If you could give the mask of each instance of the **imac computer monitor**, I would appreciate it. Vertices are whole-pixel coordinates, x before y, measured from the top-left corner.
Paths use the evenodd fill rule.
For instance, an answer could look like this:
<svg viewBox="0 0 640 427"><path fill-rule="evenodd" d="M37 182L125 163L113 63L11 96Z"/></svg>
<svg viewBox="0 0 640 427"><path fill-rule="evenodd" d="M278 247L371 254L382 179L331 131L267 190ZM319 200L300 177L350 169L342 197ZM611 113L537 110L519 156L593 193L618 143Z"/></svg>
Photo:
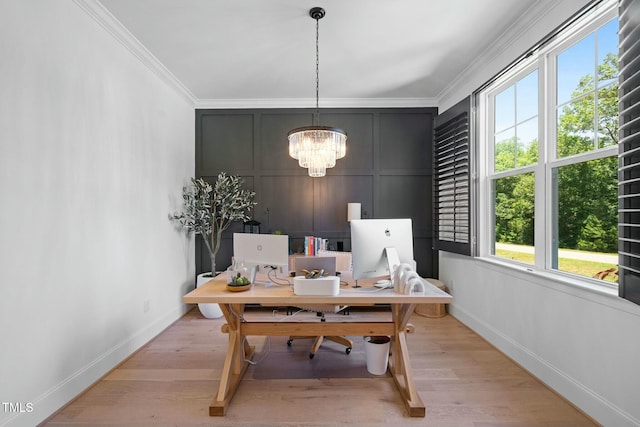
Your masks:
<svg viewBox="0 0 640 427"><path fill-rule="evenodd" d="M248 264L253 264L259 267L270 267L279 268L284 273L288 272L289 240L287 235L262 234L244 233L233 233L233 252L235 261L242 261Z"/></svg>
<svg viewBox="0 0 640 427"><path fill-rule="evenodd" d="M413 246L412 223L411 219L362 219L350 221L351 236L353 279L359 279L393 275L389 268L400 263L414 264Z"/></svg>

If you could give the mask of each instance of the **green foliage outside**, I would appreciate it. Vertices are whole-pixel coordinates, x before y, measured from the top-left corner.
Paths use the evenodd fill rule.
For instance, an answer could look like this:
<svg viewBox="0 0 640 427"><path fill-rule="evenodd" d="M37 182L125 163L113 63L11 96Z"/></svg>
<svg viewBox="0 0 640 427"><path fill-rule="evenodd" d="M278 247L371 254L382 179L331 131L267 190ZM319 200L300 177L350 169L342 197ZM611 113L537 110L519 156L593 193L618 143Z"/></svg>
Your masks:
<svg viewBox="0 0 640 427"><path fill-rule="evenodd" d="M596 272L604 271L611 268L617 268L617 265L603 262L598 262L569 258L564 258L560 257L558 261L559 265L559 270L587 277L593 277ZM500 257L517 261L529 264L534 264L534 254L517 251L497 249L495 254ZM610 282L615 282L617 277L613 275L609 275L603 280Z"/></svg>
<svg viewBox="0 0 640 427"><path fill-rule="evenodd" d="M557 189L557 235L559 248L582 250L592 252L613 253L617 252L617 157L609 157L560 167L554 170L554 184ZM557 157L561 158L617 144L618 126L618 113L617 56L609 53L597 70L600 89L594 94L594 75L584 76L572 94L574 101L562 107L558 116L557 133ZM524 173L518 175L499 179L494 182L496 242L534 246L534 173ZM495 144L495 171L502 171L537 163L538 149L536 140L527 145L511 138ZM572 262L568 264L560 262L559 268L564 271L578 270L581 275L591 276L600 266L591 266L587 273ZM612 83L603 88L603 82ZM597 122L595 103L597 96ZM604 264L603 269L611 267Z"/></svg>

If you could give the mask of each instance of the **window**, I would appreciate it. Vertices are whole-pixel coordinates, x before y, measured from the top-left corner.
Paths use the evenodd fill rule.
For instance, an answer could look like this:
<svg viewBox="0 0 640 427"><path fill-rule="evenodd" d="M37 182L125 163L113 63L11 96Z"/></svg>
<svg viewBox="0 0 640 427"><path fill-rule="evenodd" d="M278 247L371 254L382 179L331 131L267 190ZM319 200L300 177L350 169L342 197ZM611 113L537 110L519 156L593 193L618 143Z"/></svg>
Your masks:
<svg viewBox="0 0 640 427"><path fill-rule="evenodd" d="M591 278L600 284L615 286L617 281L618 161L617 154L618 128L618 22L614 1L604 2L563 30L551 41L490 84L477 94L479 137L479 255L496 257L503 260L557 273Z"/></svg>
<svg viewBox="0 0 640 427"><path fill-rule="evenodd" d="M500 87L496 94L490 96L489 100L493 106L491 113L493 119L490 125L492 148L490 155L493 160L491 165L492 221L494 233L494 243L493 254L533 265L535 258L535 227L534 222L535 202L534 198L535 174L539 154L538 133L539 124L538 111L539 73L537 69L529 67L520 72L514 81L510 80Z"/></svg>

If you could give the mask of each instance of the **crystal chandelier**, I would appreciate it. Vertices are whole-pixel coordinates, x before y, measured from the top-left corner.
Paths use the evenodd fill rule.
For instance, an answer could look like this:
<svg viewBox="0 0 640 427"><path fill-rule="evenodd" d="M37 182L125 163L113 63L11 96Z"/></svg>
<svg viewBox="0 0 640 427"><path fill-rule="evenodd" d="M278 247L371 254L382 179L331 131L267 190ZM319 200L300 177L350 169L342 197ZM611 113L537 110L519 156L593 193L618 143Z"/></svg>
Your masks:
<svg viewBox="0 0 640 427"><path fill-rule="evenodd" d="M319 93L319 20L325 16L325 10L319 7L313 7L309 13L316 22L316 125L293 129L288 133L289 147L289 153L291 157L298 160L300 167L307 168L310 177L321 177L326 175L326 169L335 166L336 160L344 157L346 153L346 146L347 134L342 130L334 127L320 126Z"/></svg>

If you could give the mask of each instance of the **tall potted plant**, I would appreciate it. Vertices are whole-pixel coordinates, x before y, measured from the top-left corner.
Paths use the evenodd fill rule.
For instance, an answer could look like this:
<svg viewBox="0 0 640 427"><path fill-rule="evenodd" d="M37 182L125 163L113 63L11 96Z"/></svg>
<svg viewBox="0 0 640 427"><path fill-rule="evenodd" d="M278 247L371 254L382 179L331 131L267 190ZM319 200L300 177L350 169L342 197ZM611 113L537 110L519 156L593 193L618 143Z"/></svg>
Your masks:
<svg viewBox="0 0 640 427"><path fill-rule="evenodd" d="M214 276L216 271L216 255L220 247L223 232L235 221L246 221L251 218L249 213L257 203L254 201L255 192L243 188L244 182L241 177L228 175L222 171L213 186L201 178L191 178L191 185L183 187L184 210L169 215L169 219L177 222L190 233L201 235L209 254L211 262L211 271L210 276Z"/></svg>

